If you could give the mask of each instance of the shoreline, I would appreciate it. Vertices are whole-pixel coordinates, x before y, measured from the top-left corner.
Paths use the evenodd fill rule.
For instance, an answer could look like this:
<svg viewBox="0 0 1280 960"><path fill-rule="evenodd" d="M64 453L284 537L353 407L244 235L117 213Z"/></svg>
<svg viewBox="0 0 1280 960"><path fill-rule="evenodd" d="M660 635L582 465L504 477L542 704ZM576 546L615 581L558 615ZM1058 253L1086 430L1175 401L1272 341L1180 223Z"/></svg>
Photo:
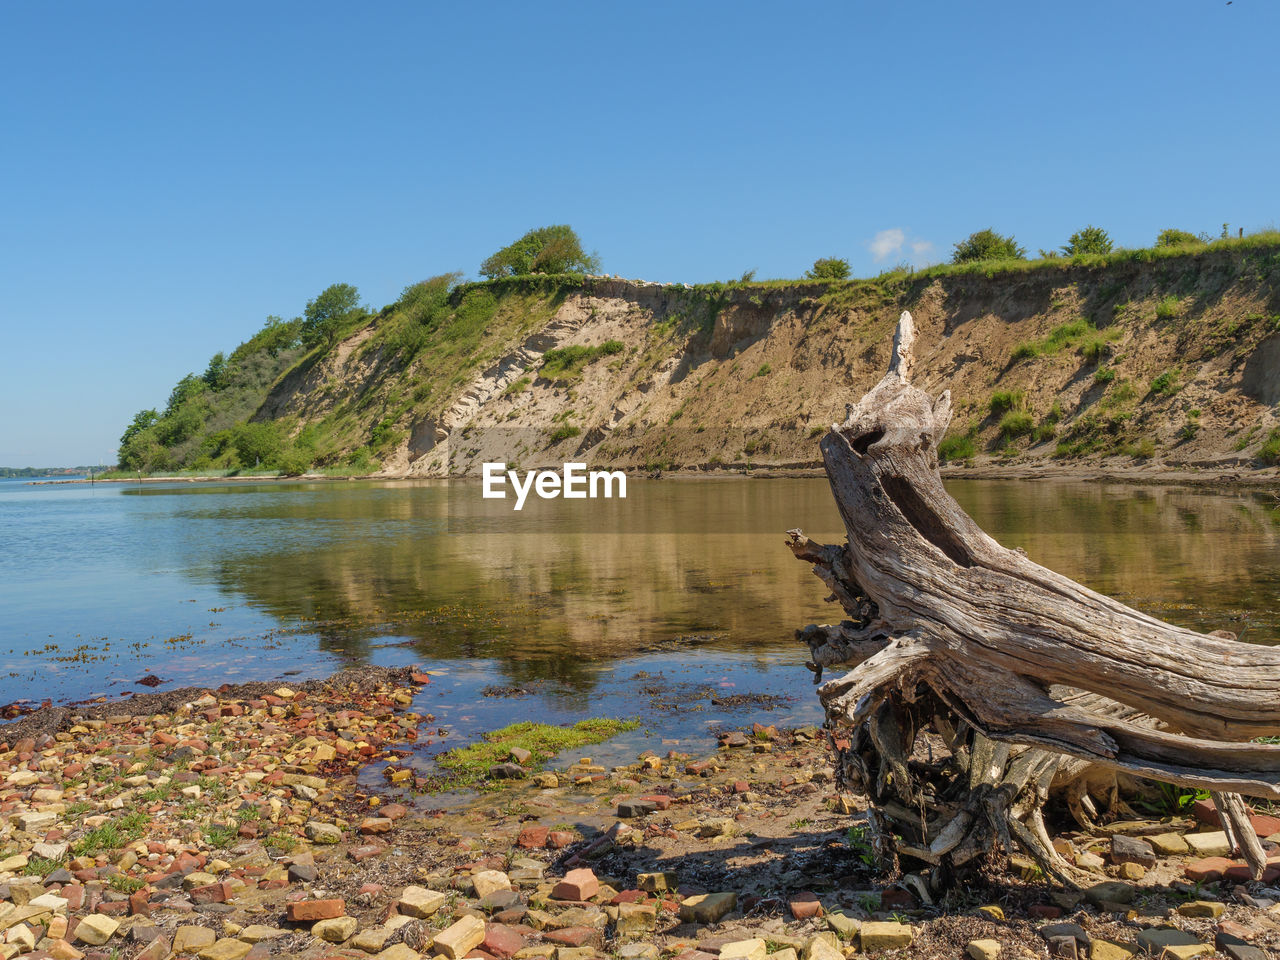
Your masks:
<svg viewBox="0 0 1280 960"><path fill-rule="evenodd" d="M863 801L833 786L828 742L817 728L726 731L717 750L695 757L664 746L608 770L587 757L543 771L520 769L518 752L463 804L446 810L403 789L420 778L409 746L430 733L431 716L411 712L432 679L409 668L371 668L288 685L252 684L141 695L130 704L95 704L62 716L57 730L4 728L0 735L0 801L11 825L0 860L0 919L10 951L58 960L164 960L173 954L209 960L267 960L270 956L405 960L436 954L455 960L717 959L842 960L904 949L913 958L979 957L1043 955L1047 947L1119 960L1149 943L1199 944L1198 949L1280 945L1280 910L1261 883L1222 878L1235 864L1167 851L1192 832L1207 849L1223 834L1184 816L1054 832L1062 851L1098 881L1083 894L1057 890L1031 875L1020 857L994 859L973 881L935 904L881 868L858 831L866 816ZM1161 854L1132 856L1158 830L1163 836ZM1259 833L1280 821L1259 815Z"/></svg>
<svg viewBox="0 0 1280 960"><path fill-rule="evenodd" d="M1210 486L1257 487L1280 486L1280 467L1254 467L1243 463L1145 464L1025 462L1006 462L990 459L971 464L951 464L941 467L943 479L1026 480L1173 486ZM21 485L40 486L63 485L194 483L198 484L237 483L302 483L371 481L413 483L451 481L479 482L479 476L430 477L401 474L331 475L307 474L295 476L197 476L59 480L55 479L28 480ZM641 469L623 469L629 478L688 480L735 478L752 479L820 478L826 475L820 462L793 463L705 465L658 473Z"/></svg>

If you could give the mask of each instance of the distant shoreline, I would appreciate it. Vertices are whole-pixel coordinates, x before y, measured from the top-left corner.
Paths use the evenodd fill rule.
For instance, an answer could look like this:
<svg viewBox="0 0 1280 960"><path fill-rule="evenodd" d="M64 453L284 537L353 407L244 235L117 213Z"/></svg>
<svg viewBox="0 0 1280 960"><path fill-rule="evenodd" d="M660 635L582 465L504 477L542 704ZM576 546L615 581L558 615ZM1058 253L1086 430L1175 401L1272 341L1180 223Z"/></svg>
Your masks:
<svg viewBox="0 0 1280 960"><path fill-rule="evenodd" d="M962 464L943 466L941 471L943 479L1027 480L1158 485L1263 487L1280 485L1280 468L1259 468L1246 466L1082 463L1071 464L1033 463L1005 463L992 460L967 466ZM28 480L24 485L134 484L299 483L371 481L388 482L413 482L447 480L479 481L479 476L433 477L398 474L362 474L337 476L316 474L294 476L220 476L48 479ZM749 470L745 464L725 464L657 473L648 470L620 468L631 477L684 480L735 478L754 479L812 478L825 476L824 469L817 463L754 464Z"/></svg>

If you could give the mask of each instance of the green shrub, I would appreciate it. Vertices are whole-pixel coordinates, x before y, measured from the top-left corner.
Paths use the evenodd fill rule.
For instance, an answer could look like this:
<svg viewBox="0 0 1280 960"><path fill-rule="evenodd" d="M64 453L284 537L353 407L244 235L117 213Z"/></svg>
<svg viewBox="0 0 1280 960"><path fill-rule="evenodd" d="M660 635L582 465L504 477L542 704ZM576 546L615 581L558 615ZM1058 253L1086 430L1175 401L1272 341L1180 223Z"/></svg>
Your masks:
<svg viewBox="0 0 1280 960"><path fill-rule="evenodd" d="M1097 363L1110 352L1110 344L1105 337L1092 337L1085 340L1080 347L1080 354L1087 362Z"/></svg>
<svg viewBox="0 0 1280 960"><path fill-rule="evenodd" d="M851 268L847 259L830 257L817 259L805 275L805 279L820 280L847 280L851 274Z"/></svg>
<svg viewBox="0 0 1280 960"><path fill-rule="evenodd" d="M1159 301L1156 307L1156 315L1157 319L1164 320L1172 319L1178 315L1180 311L1180 303L1177 297L1169 295Z"/></svg>
<svg viewBox="0 0 1280 960"><path fill-rule="evenodd" d="M294 446L283 453L276 459L275 466L283 476L297 476L307 473L313 463L307 453Z"/></svg>
<svg viewBox="0 0 1280 960"><path fill-rule="evenodd" d="M939 456L945 462L953 462L973 459L976 453L975 442L971 436L952 435L946 437L939 445Z"/></svg>
<svg viewBox="0 0 1280 960"><path fill-rule="evenodd" d="M544 274L593 273L600 269L599 257L594 253L586 254L576 233L569 225L553 225L531 230L518 240L491 255L481 264L480 272L489 279L538 273Z"/></svg>
<svg viewBox="0 0 1280 960"><path fill-rule="evenodd" d="M574 425L567 424L563 424L551 433L549 438L550 443L554 444L567 439L578 436L581 432L580 428Z"/></svg>
<svg viewBox="0 0 1280 960"><path fill-rule="evenodd" d="M1039 349L1037 343L1030 341L1018 343L1011 355L1011 362L1016 362L1020 360L1033 358L1039 355Z"/></svg>
<svg viewBox="0 0 1280 960"><path fill-rule="evenodd" d="M625 348L624 344L617 340L609 340L600 345L592 347L580 345L549 349L544 353L540 375L547 379L564 379L578 375L584 367L602 356L620 354Z"/></svg>
<svg viewBox="0 0 1280 960"><path fill-rule="evenodd" d="M999 435L1006 440L1011 440L1017 437L1031 433L1034 428L1034 422L1032 416L1024 411L1010 411L1004 415L999 424Z"/></svg>
<svg viewBox="0 0 1280 960"><path fill-rule="evenodd" d="M1157 237L1155 247L1160 248L1182 246L1201 246L1205 245L1204 241L1198 236L1187 231L1170 228L1161 231Z"/></svg>
<svg viewBox="0 0 1280 960"><path fill-rule="evenodd" d="M1017 244L1013 236L1004 236L997 233L990 227L973 233L963 241L955 244L951 263L956 264L985 261L1024 260L1026 255L1025 248Z"/></svg>
<svg viewBox="0 0 1280 960"><path fill-rule="evenodd" d="M1113 244L1108 234L1104 229L1090 225L1071 235L1068 244L1062 247L1062 251L1065 255L1070 256L1089 254L1106 254L1112 251Z"/></svg>
<svg viewBox="0 0 1280 960"><path fill-rule="evenodd" d="M1039 443L1052 439L1056 436L1057 431L1057 427L1055 423L1045 422L1036 427L1032 435L1034 442Z"/></svg>
<svg viewBox="0 0 1280 960"><path fill-rule="evenodd" d="M1272 429L1258 451L1258 459L1267 465L1275 465L1280 464L1280 427Z"/></svg>
<svg viewBox="0 0 1280 960"><path fill-rule="evenodd" d="M752 379L756 378L765 377L771 373L771 364L765 363L757 370Z"/></svg>
<svg viewBox="0 0 1280 960"><path fill-rule="evenodd" d="M284 450L284 443L276 424L268 422L238 424L231 429L231 440L240 463L246 468L274 465Z"/></svg>
<svg viewBox="0 0 1280 960"><path fill-rule="evenodd" d="M1179 381L1179 371L1175 369L1163 372L1150 382L1150 392L1166 396L1174 396L1181 388Z"/></svg>
<svg viewBox="0 0 1280 960"><path fill-rule="evenodd" d="M328 347L332 345L337 336L346 325L354 320L361 311L358 289L350 284L341 283L331 285L306 304L300 332L303 343L311 347L323 341Z"/></svg>
<svg viewBox="0 0 1280 960"><path fill-rule="evenodd" d="M994 415L1021 408L1025 405L1025 393L1020 390L1015 391L1000 391L993 394L989 402L989 412Z"/></svg>
<svg viewBox="0 0 1280 960"><path fill-rule="evenodd" d="M1093 383L1101 385L1108 384L1115 379L1116 374L1114 369L1109 367L1100 367L1095 370L1093 377Z"/></svg>

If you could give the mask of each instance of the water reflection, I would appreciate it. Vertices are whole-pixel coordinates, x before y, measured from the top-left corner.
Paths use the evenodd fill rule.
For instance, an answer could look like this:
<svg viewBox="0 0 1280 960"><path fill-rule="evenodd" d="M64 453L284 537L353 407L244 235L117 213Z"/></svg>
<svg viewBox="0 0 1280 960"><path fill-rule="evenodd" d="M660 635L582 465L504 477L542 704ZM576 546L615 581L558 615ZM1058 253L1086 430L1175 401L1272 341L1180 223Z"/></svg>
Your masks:
<svg viewBox="0 0 1280 960"><path fill-rule="evenodd" d="M631 481L626 501L532 501L518 515L503 501L483 501L478 483L339 483L79 488L0 496L0 528L14 548L0 555L0 594L8 652L0 651L11 697L30 683L24 671L41 662L48 696L109 692L103 683L130 684L148 664L173 680L209 682L278 675L285 667L315 674L350 661L485 661L497 682L547 681L563 692L595 690L611 664L643 653L710 662L726 652L762 670L781 662L798 668L804 654L792 638L796 626L840 618L840 610L824 603L825 587L785 548L785 530L799 525L817 539L840 540L839 522L825 479ZM1280 641L1280 502L1270 493L1113 485L958 480L948 485L963 507L1000 542L1024 548L1032 559L1161 618L1200 630L1229 628L1258 643ZM98 669L57 657L80 646L111 666Z"/></svg>

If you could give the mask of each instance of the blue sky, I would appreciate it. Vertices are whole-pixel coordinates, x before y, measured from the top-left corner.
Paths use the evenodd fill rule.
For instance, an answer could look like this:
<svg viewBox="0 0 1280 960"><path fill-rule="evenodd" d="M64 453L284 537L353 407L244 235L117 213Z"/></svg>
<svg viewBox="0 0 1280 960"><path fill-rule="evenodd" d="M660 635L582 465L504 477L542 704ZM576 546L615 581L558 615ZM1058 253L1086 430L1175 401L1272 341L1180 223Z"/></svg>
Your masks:
<svg viewBox="0 0 1280 960"><path fill-rule="evenodd" d="M1031 250L1059 246L1080 225L1101 224L1120 245L1149 245L1159 229L1265 228L1280 219L1275 171L1280 145L1274 64L1280 8L1273 0L1131 0L1127 2L561 3L13 3L0 6L0 177L4 194L0 227L0 466L110 461L122 430L137 409L162 406L175 380L251 335L268 315L297 316L309 298L332 282L355 283L371 306L393 301L405 284L451 269L474 273L481 259L535 225L570 222L613 274L668 282L728 279L754 268L760 277L798 276L817 256L846 256L862 276L904 260L943 261L957 240L986 225L1012 234Z"/></svg>

